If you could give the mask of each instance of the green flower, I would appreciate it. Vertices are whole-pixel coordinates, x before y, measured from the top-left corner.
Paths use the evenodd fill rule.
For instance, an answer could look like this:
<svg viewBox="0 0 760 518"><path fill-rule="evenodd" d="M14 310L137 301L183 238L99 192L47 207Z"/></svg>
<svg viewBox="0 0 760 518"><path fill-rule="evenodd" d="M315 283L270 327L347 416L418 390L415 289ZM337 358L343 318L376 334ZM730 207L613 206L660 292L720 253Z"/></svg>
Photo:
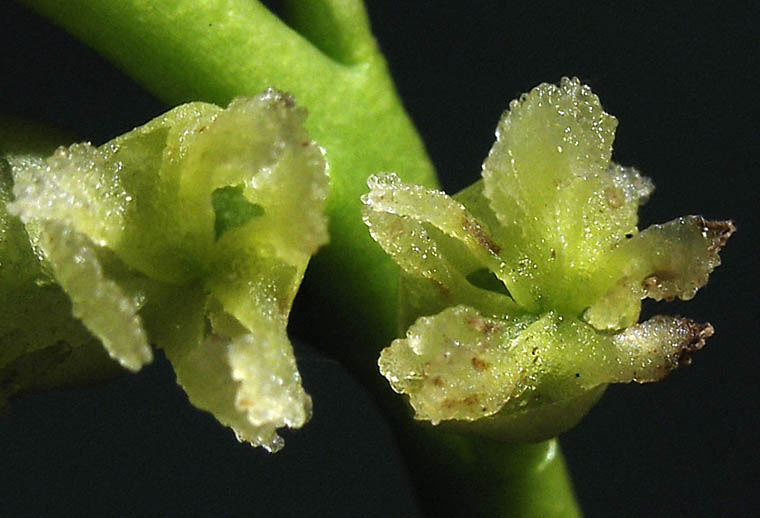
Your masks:
<svg viewBox="0 0 760 518"><path fill-rule="evenodd" d="M542 84L512 103L498 124L495 143L483 166L483 179L452 198L441 192L402 183L395 174L372 176L369 181L370 192L363 198L365 221L374 239L400 264L401 324L407 335L382 351L378 367L397 393L407 394L418 419L441 423L508 441L538 440L554 436L574 425L600 397L608 383L657 381L679 365L713 333L712 327L682 318L660 316L638 323L642 298L689 300L707 281L709 273L720 263L718 252L734 230L730 222L710 222L698 216L688 216L638 232L637 211L653 190L652 183L633 169L610 162L617 119L604 112L598 99L580 80L564 78L560 85Z"/></svg>
<svg viewBox="0 0 760 518"><path fill-rule="evenodd" d="M100 341L111 357L133 372L152 360L152 344L164 349L191 401L233 429L239 439L275 452L284 444L275 429L302 426L311 415L311 400L303 390L286 329L289 312L310 257L328 239L324 207L329 185L322 153L301 127L306 114L287 96L271 90L257 97L235 99L226 110L206 103L185 104L97 148L87 143L59 149L47 160L29 156L9 157L12 174L3 185L4 202L11 184L16 199L6 205L10 215L2 214L5 233L16 241L0 243L3 259L22 254L16 262L23 275L11 286L9 269L3 269L3 372L23 372L18 367L32 352L63 346L62 357L50 366L56 369L80 348ZM46 376L45 370L27 376Z"/></svg>

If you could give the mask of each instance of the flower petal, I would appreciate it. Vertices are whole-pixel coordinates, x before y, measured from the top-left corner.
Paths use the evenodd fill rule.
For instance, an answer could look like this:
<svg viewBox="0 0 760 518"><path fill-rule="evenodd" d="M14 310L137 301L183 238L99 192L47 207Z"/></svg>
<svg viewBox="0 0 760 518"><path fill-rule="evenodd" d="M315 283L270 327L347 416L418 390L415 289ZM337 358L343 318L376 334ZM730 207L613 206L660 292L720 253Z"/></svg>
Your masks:
<svg viewBox="0 0 760 518"><path fill-rule="evenodd" d="M56 279L71 300L73 315L81 320L94 336L99 338L110 355L126 368L135 371L152 360L152 354L142 322L138 314L139 306L137 301L127 295L117 283L107 277L98 257L95 245L84 235L60 223L47 221L42 224L39 245L52 268Z"/></svg>
<svg viewBox="0 0 760 518"><path fill-rule="evenodd" d="M396 340L382 352L378 362L381 372L389 381L396 392L409 395L416 418L437 424L443 420L457 419L472 421L498 412L508 400L517 397L529 388L531 383L522 360L525 356L522 345L515 342L518 335L528 327L531 319L500 320L483 317L475 309L465 306L456 306L429 317L422 317L410 327L405 338Z"/></svg>
<svg viewBox="0 0 760 518"><path fill-rule="evenodd" d="M598 329L619 329L632 324L638 319L641 298L648 297L657 300L670 300L677 297L686 300L693 298L698 290L707 283L709 275L720 263L719 252L735 229L731 221L709 221L699 216L689 216L676 219L664 224L654 225L625 241L609 256L600 275L618 279L612 288L585 312L584 319Z"/></svg>
<svg viewBox="0 0 760 518"><path fill-rule="evenodd" d="M129 197L120 180L118 164L107 160L106 155L88 143L73 144L68 148L61 147L47 160L34 157L11 157L11 163L15 180L14 189L15 201L7 206L10 212L20 216L25 223L34 220L56 220L87 236L99 246L112 246L119 241L124 225L124 219Z"/></svg>
<svg viewBox="0 0 760 518"><path fill-rule="evenodd" d="M485 268L500 273L502 264L498 256L499 245L491 238L487 229L465 209L463 205L441 192L403 183L394 173L369 177L370 192L363 197L364 219L372 236L401 267L404 272L402 279L407 288L413 285L414 299L404 299L402 306L412 306L427 313L440 311L443 307L464 303L477 307L488 314L501 315L521 311L509 296L480 288L469 282L466 276Z"/></svg>
<svg viewBox="0 0 760 518"><path fill-rule="evenodd" d="M497 126L497 140L483 166L484 193L496 217L504 227L496 232L505 246L501 256L511 267L510 273L513 284L525 284L531 287L511 287L514 293L532 293L532 300L521 302L524 306L551 308L577 314L608 288L594 272L604 256L624 235L636 232L637 208L651 190L651 184L635 171L609 163L617 120L604 112L597 96L577 79L564 78L559 86L542 84L512 103Z"/></svg>
<svg viewBox="0 0 760 518"><path fill-rule="evenodd" d="M382 352L378 363L381 371L396 392L408 395L417 419L430 421L433 425L450 420L454 429L507 441L535 441L554 436L575 425L598 399L607 384L657 381L688 360L690 353L702 347L706 338L712 335L712 327L680 318L659 316L614 335L601 333L579 320L566 318L554 313L509 319L495 319L484 317L471 307L457 306L430 317L421 317L409 329L405 338L396 340ZM475 423L455 425L455 421Z"/></svg>

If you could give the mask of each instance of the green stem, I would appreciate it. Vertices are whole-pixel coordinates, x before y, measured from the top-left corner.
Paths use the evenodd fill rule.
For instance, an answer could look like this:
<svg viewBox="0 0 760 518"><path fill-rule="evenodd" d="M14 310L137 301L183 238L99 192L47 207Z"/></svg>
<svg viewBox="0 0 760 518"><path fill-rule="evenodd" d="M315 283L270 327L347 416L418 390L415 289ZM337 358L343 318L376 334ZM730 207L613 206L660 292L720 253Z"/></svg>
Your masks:
<svg viewBox="0 0 760 518"><path fill-rule="evenodd" d="M102 53L168 105L196 99L226 104L235 96L257 93L271 86L291 93L310 113L306 128L325 151L332 183L329 207L331 244L313 260L304 288L310 304L307 324L311 340L318 339L328 351L350 361L376 393L397 401L376 371L377 352L395 337L397 296L395 265L370 238L360 214L360 196L366 192L366 178L374 172L395 171L406 181L435 187L435 175L420 138L399 101L385 62L374 41L361 0L284 1L283 12L286 24L255 0L166 0L158 3L145 0L21 0ZM397 420L407 432L403 441L419 483L429 501L437 501L446 479L457 492L467 514L526 516L573 516L578 510L556 443L514 447L409 426L406 415ZM431 470L446 477L427 477ZM442 467L439 459L449 459Z"/></svg>
<svg viewBox="0 0 760 518"><path fill-rule="evenodd" d="M447 434L436 430L418 430L414 438L416 445L428 444L420 456L411 457L410 466L420 494L429 496L422 504L428 516L549 517L574 517L582 515L575 500L558 441L554 439L537 444L507 445L478 438Z"/></svg>

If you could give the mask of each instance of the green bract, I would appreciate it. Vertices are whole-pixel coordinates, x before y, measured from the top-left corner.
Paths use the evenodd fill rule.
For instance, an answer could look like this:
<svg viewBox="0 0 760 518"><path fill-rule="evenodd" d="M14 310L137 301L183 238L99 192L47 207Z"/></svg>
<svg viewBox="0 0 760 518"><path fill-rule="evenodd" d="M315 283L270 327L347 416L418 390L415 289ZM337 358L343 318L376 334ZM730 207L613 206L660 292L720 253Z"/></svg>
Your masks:
<svg viewBox="0 0 760 518"><path fill-rule="evenodd" d="M150 343L164 349L191 401L234 430L238 438L275 452L283 446L275 428L303 426L311 414L311 400L303 390L286 329L290 308L310 257L328 239L324 207L329 185L322 153L301 126L306 114L287 96L271 90L257 97L235 99L226 110L206 103L185 104L97 148L86 143L59 149L48 160L29 156L10 157L11 174L5 169L1 193L7 203L12 184L15 198L6 208L21 221L2 211L2 342L2 364L5 374L24 371L13 365L36 351L56 347L63 350L50 364L57 366L76 348L99 341L122 366L135 371L153 358ZM24 380L14 380L13 387L22 388Z"/></svg>
<svg viewBox="0 0 760 518"><path fill-rule="evenodd" d="M637 231L637 210L654 188L638 171L610 162L617 119L604 112L597 97L576 79L564 78L559 86L544 83L511 103L496 129L497 140L483 166L483 179L452 198L441 192L402 183L395 174L372 176L369 181L370 191L363 199L365 220L373 237L401 267L401 324L407 335L381 352L379 368L396 392L407 394L418 418L432 422L473 422L461 428L508 441L540 440L555 435L574 425L597 400L608 383L656 381L686 360L713 333L712 326L680 318L659 316L638 324L642 297L691 299L719 263L718 252L734 229L730 222L710 222L694 215Z"/></svg>

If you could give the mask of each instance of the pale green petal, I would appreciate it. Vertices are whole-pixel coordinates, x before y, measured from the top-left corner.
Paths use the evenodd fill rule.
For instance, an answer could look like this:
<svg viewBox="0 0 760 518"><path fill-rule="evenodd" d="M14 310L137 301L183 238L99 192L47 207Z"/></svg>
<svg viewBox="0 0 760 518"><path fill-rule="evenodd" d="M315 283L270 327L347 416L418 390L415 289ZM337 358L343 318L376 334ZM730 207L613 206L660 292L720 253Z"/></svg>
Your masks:
<svg viewBox="0 0 760 518"><path fill-rule="evenodd" d="M276 429L283 426L300 427L310 418L311 400L299 386L286 382L279 386L283 374L292 380L291 366L280 361L279 357L273 361L269 351L273 344L264 342L257 344L251 335L241 335L234 341L215 335L209 335L204 341L194 346L187 344L188 351L178 359L167 353L174 367L178 380L195 406L212 413L216 419L233 430L239 440L262 446L272 453L283 448L284 442L276 433Z"/></svg>
<svg viewBox="0 0 760 518"><path fill-rule="evenodd" d="M239 419L230 425L241 440L262 445L273 452L282 447L282 441L274 431L283 426L294 428L302 426L311 416L311 400L302 387L301 380L286 330L288 314L306 264L299 268L282 262L279 257L261 257L253 249L224 261L226 268L218 270L218 274L205 282L220 307L210 313L216 334L231 336L226 359L231 379L236 381L234 398L225 404L233 404L237 412L245 416L245 427Z"/></svg>
<svg viewBox="0 0 760 518"><path fill-rule="evenodd" d="M620 246L612 260L625 265L626 277L642 280L646 296L657 300L678 298L689 300L694 297L698 289L707 283L709 275L720 263L719 252L734 231L732 222L709 221L699 216L685 216L661 225L653 225Z"/></svg>
<svg viewBox="0 0 760 518"><path fill-rule="evenodd" d="M528 311L536 312L540 310L540 303L542 296L541 287L535 284L533 280L537 273L538 264L530 259L530 255L541 255L528 253L537 246L529 239L524 242L521 227L503 226L493 211L490 201L484 194L484 183L482 179L452 196L458 201L483 225L488 227L496 242L501 244L500 255L504 261L499 272L494 272L508 289L510 296L523 308ZM516 250L512 243L523 243L522 249Z"/></svg>
<svg viewBox="0 0 760 518"><path fill-rule="evenodd" d="M239 336L230 344L228 357L232 378L239 383L235 401L236 408L245 414L248 421L255 431L255 436L244 430L236 431L239 436L255 444L260 443L270 451L275 451L282 446L282 440L274 432L280 427L299 428L311 418L311 399L302 388L300 375L297 368L291 345L284 330L270 329L260 327L252 333Z"/></svg>
<svg viewBox="0 0 760 518"><path fill-rule="evenodd" d="M691 353L702 348L706 339L713 335L714 331L710 324L700 324L688 319L658 315L642 323L632 326L613 336L613 343L618 351L616 364L609 374L608 382L613 383L622 383L633 381L641 383L658 381L677 367L691 362Z"/></svg>
<svg viewBox="0 0 760 518"><path fill-rule="evenodd" d="M712 335L712 326L698 324L686 319L659 316L614 335L599 332L577 319L569 319L552 312L540 316L525 316L506 320L483 317L473 308L457 306L430 317L422 317L410 327L405 338L396 340L382 352L378 363L381 371L396 392L408 395L416 418L436 424L446 421L478 421L474 427L458 426L458 430L474 432L501 440L538 440L554 436L574 425L596 401L607 384L657 381L688 359L691 352L702 347L706 338Z"/></svg>
<svg viewBox="0 0 760 518"><path fill-rule="evenodd" d="M409 395L417 419L428 420L435 424L448 419L473 420L494 414L510 399L518 396L532 385L522 361L525 357L521 344L515 344L515 339L528 325L531 319L499 320L482 317L475 309L465 306L456 306L430 317L421 317L407 332L406 338L395 340L390 347L383 350L378 362L380 370L396 392Z"/></svg>
<svg viewBox="0 0 760 518"><path fill-rule="evenodd" d="M599 275L615 276L618 280L605 296L601 298L585 312L584 319L599 329L619 329L635 322L638 318L641 298L648 297L657 300L671 300L677 297L683 300L688 300L694 297L698 289L707 283L709 275L720 263L719 252L735 229L730 221L709 221L699 216L687 216L659 225L654 225L625 241L608 257L603 271Z"/></svg>
<svg viewBox="0 0 760 518"><path fill-rule="evenodd" d="M112 248L126 264L152 278L169 282L185 282L198 276L214 239L214 216L206 214L202 215L192 211L182 203L179 192L185 159L189 150L222 109L212 104L196 102L179 106L149 122L103 145L98 149L112 162L117 163L121 173L121 182L131 198L125 217L125 226L120 240Z"/></svg>
<svg viewBox="0 0 760 518"><path fill-rule="evenodd" d="M418 301L403 300L402 307L411 303L416 308L426 307L430 309L463 303L476 307L489 314L502 315L521 311L509 296L477 287L467 280L467 276L482 269L499 271L502 264L497 255L499 247L490 237L487 229L466 211L465 207L441 192L402 183L395 174L371 176L369 180L370 192L363 197L364 219L372 236L401 267L406 274L402 278L406 284L414 284Z"/></svg>
<svg viewBox="0 0 760 518"><path fill-rule="evenodd" d="M206 308L206 297L202 289L196 288L177 293L176 296L182 296L185 303L181 310L169 311L165 305L159 306L156 311L161 331L156 343L164 350L176 373L177 381L184 389L193 405L212 414L220 423L233 429L240 440L248 440L255 444L256 431L248 421L246 416L235 404L239 382L233 379L229 361L230 339L217 334L206 334L206 321L204 315ZM149 320L149 327L154 327Z"/></svg>
<svg viewBox="0 0 760 518"><path fill-rule="evenodd" d="M79 320L73 317L70 299L55 281L49 267L41 261L42 252L32 246L28 233L20 219L6 211L6 204L11 201L13 181L10 166L5 159L0 159L0 410L8 398L20 392L70 384L79 379L97 379L115 372L110 361L97 351L103 347Z"/></svg>
<svg viewBox="0 0 760 518"><path fill-rule="evenodd" d="M370 192L363 197L363 204L369 209L364 212L371 218L371 212L379 212L408 218L421 222L428 223L445 234L462 242L473 255L494 271L499 271L503 264L498 256L501 246L495 242L487 228L472 216L463 205L441 191L426 188L422 186L403 183L396 174L372 175L368 181Z"/></svg>
<svg viewBox="0 0 760 518"><path fill-rule="evenodd" d="M6 211L6 204L12 200L12 181L9 163L0 158L0 368L26 352L49 347L60 341L66 342L70 347L78 347L91 341L92 337L80 323L71 317L71 305L65 293L54 283L51 273L44 271L39 255L31 246L29 236L21 220Z"/></svg>
<svg viewBox="0 0 760 518"><path fill-rule="evenodd" d="M505 245L501 255L512 268L509 272L513 283L530 285L510 288L515 293L532 292L532 301L521 301L524 306L550 308L577 314L608 288L612 281L595 275L600 260L627 234L636 233L637 209L652 189L651 184L634 170L623 168L609 162L617 120L603 111L598 97L576 79L564 78L560 85L542 84L512 103L497 126L497 140L483 166L484 192L495 215L504 227L497 233Z"/></svg>
<svg viewBox="0 0 760 518"><path fill-rule="evenodd" d="M560 188L576 179L601 174L608 168L617 120L604 112L598 99L589 88L577 80L564 78L560 86L544 83L510 103L510 107L499 122L496 132L497 139L483 167L486 195L491 201L495 212L504 225L524 225L533 220L532 225L537 229L557 230L553 212L554 202L559 196Z"/></svg>
<svg viewBox="0 0 760 518"><path fill-rule="evenodd" d="M259 256L254 249L243 253L220 257L219 266L215 275L205 280L206 289L215 296L226 312L236 319L247 329L252 330L258 325L285 327L290 309L305 269L305 264L299 268L284 263L277 258Z"/></svg>
<svg viewBox="0 0 760 518"><path fill-rule="evenodd" d="M234 100L198 138L185 159L180 195L190 211L213 216L212 198L208 194L226 187L241 186L245 199L259 210L259 214L251 219L232 236L222 236L219 245L224 246L224 240L238 241L245 240L270 249L284 261L291 264L303 263L328 240L326 219L324 213L328 189L326 166L321 150L309 137L302 125L306 116L305 110L296 107L292 99L286 95L271 90L261 96Z"/></svg>
<svg viewBox="0 0 760 518"><path fill-rule="evenodd" d="M137 313L139 309L138 301L127 295L117 283L107 278L98 258L95 245L85 236L59 223L45 222L39 244L51 266L57 281L65 291L71 300L73 315L81 320L90 331L99 338L110 355L126 368L136 371L144 364L152 361L152 353L140 318Z"/></svg>
<svg viewBox="0 0 760 518"><path fill-rule="evenodd" d="M193 405L212 414L221 423L231 428L239 440L262 446L271 451L278 451L284 444L275 429L285 426L296 428L302 426L311 415L311 400L302 388L292 351L283 327L260 325L252 334L238 321L225 312L215 299L208 300L204 289L198 285L178 288L165 285L153 293L152 302L146 306L146 325L157 345L163 349L174 368L178 382L184 389ZM207 329L206 313L210 319L211 333ZM171 303L179 298L184 302L181 306Z"/></svg>
<svg viewBox="0 0 760 518"><path fill-rule="evenodd" d="M99 246L113 246L119 239L124 226L124 218L130 198L121 184L118 164L108 161L103 153L88 143L73 144L68 148L61 147L49 158L45 160L34 157L10 157L15 182L13 190L16 200L7 206L10 212L20 216L25 223L34 220L54 220L62 222L88 237Z"/></svg>

